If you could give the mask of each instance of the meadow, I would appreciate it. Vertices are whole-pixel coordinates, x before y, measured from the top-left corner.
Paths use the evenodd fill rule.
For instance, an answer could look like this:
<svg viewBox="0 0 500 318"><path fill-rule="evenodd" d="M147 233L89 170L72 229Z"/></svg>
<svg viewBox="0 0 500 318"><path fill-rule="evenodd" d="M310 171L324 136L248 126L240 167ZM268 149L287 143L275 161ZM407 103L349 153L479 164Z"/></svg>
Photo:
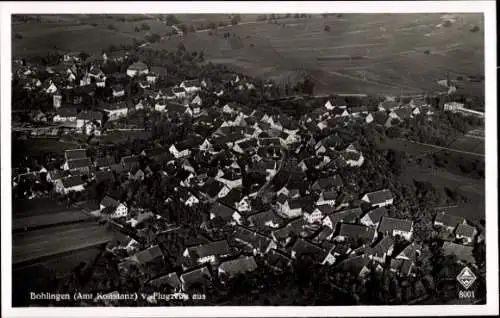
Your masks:
<svg viewBox="0 0 500 318"><path fill-rule="evenodd" d="M187 33L184 37L168 36L148 47L173 51L182 42L189 51L204 51L206 61L225 64L250 75L273 79L279 82L293 81L296 76L311 75L317 81L315 94L361 92L371 94L412 94L445 90L436 83L440 79L484 75L484 46L483 17L479 14L455 14L456 21L447 27L443 26L442 14L349 14L327 16L315 15L309 18L284 18L272 23L257 20L257 15L243 15L239 25ZM77 20L66 20L59 22L44 22L43 28L36 22L14 25L13 32L22 33L23 39L14 39L14 53L24 53L54 46L68 50L99 51L106 48L111 44L130 43L134 40L144 40L145 32L135 32L134 27L145 22L152 27L150 31L164 36L162 21L151 15L150 20L120 22L111 17L80 15ZM177 15L180 22L197 27L211 22L230 21L229 16L222 14L200 14L196 15ZM459 91L478 96L484 96L484 84L475 82L461 82L458 86ZM479 26L479 32L469 31L474 26ZM113 24L117 30L107 29L108 24Z"/></svg>

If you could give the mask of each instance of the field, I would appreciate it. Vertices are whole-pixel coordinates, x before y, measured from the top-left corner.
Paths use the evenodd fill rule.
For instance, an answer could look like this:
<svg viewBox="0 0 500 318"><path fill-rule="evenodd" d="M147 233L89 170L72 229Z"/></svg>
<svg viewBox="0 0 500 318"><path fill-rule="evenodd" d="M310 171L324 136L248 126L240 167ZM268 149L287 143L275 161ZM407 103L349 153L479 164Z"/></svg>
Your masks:
<svg viewBox="0 0 500 318"><path fill-rule="evenodd" d="M471 131L462 137L459 138L450 146L456 149L481 154L485 154L485 148L484 129L478 129Z"/></svg>
<svg viewBox="0 0 500 318"><path fill-rule="evenodd" d="M75 210L71 210L45 215L31 216L29 217L17 218L13 220L13 231L25 229L24 227L30 228L41 227L60 224L65 223L76 223L84 221L88 221L92 220L92 217L81 211Z"/></svg>
<svg viewBox="0 0 500 318"><path fill-rule="evenodd" d="M483 17L479 14L455 14L456 20L450 27L442 27L441 14L345 14L340 17L315 15L310 18L293 18L279 19L276 24L257 20L257 15L242 15L242 22L236 26L221 27L215 32L206 30L190 33L183 37L169 36L147 47L174 51L181 41L190 51L204 51L206 59L216 63L228 64L237 70L253 75L285 82L300 78L306 74L312 76L317 82L315 89L317 94L361 92L371 94L410 94L444 90L436 83L448 75L452 78L484 75L484 46ZM14 53L47 46L50 50L53 41L59 42L62 48L72 50L98 51L120 41L129 42L144 35L134 32L133 24L142 22L118 22L114 19L79 15L78 25L70 25L75 22L63 22L40 28L36 25L14 25L14 31L24 34L22 39L14 39ZM178 19L183 23L195 26L230 18L225 15L179 15ZM475 82L458 83L458 90L478 96L484 96L484 84ZM160 21L147 20L148 24L162 36ZM468 31L477 24L481 30L475 33ZM106 29L111 20L118 30ZM96 28L88 23L98 23ZM331 31L324 31L327 24ZM223 37L228 31L230 36Z"/></svg>
<svg viewBox="0 0 500 318"><path fill-rule="evenodd" d="M100 225L85 222L48 228L20 233L13 235L13 264L21 263L35 260L43 257L47 257L67 252L97 245L108 242L112 237L112 232Z"/></svg>

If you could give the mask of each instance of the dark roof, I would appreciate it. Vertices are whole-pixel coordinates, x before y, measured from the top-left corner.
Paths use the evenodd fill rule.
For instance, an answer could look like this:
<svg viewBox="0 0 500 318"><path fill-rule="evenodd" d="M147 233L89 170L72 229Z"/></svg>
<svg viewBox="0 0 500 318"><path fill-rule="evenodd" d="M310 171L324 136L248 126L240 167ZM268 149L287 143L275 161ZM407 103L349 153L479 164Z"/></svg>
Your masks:
<svg viewBox="0 0 500 318"><path fill-rule="evenodd" d="M136 259L141 263L148 263L154 260L159 257L163 257L163 253L158 245L154 245L154 246L139 252L135 254Z"/></svg>
<svg viewBox="0 0 500 318"><path fill-rule="evenodd" d="M350 257L338 264L336 267L342 271L350 272L352 275L357 276L359 275L364 267L368 265L369 259L366 257L362 256Z"/></svg>
<svg viewBox="0 0 500 318"><path fill-rule="evenodd" d="M141 71L148 70L148 66L143 62L142 61L138 61L132 64L128 67L128 70L134 70Z"/></svg>
<svg viewBox="0 0 500 318"><path fill-rule="evenodd" d="M376 223L380 222L381 218L388 215L388 210L384 207L379 207L367 212L365 216L368 216L373 223Z"/></svg>
<svg viewBox="0 0 500 318"><path fill-rule="evenodd" d="M64 187L67 188L73 187L79 185L83 185L84 183L81 176L79 175L75 175L77 176L71 176L63 178L61 180Z"/></svg>
<svg viewBox="0 0 500 318"><path fill-rule="evenodd" d="M104 157L96 158L94 163L96 167L108 167L116 163L115 158L110 156L108 156Z"/></svg>
<svg viewBox="0 0 500 318"><path fill-rule="evenodd" d="M412 109L410 108L398 108L400 109L396 109L394 112L402 119L410 118L412 114Z"/></svg>
<svg viewBox="0 0 500 318"><path fill-rule="evenodd" d="M101 182L112 181L114 180L114 176L111 170L107 170L103 171L97 171L95 174L95 179L97 183Z"/></svg>
<svg viewBox="0 0 500 318"><path fill-rule="evenodd" d="M294 244L292 248L292 252L295 252L295 258L298 259L305 255L309 255L313 257L316 261L321 261L326 255L325 251L320 247L312 243L301 238L298 238Z"/></svg>
<svg viewBox="0 0 500 318"><path fill-rule="evenodd" d="M273 240L261 234L241 226L236 226L234 233L234 239L254 249L264 252L266 250Z"/></svg>
<svg viewBox="0 0 500 318"><path fill-rule="evenodd" d="M371 249L370 254L371 254L377 257L382 257L388 253L390 248L394 246L394 242L390 236L385 236Z"/></svg>
<svg viewBox="0 0 500 318"><path fill-rule="evenodd" d="M76 117L77 115L77 109L73 107L61 107L56 110L57 115L58 115L61 117Z"/></svg>
<svg viewBox="0 0 500 318"><path fill-rule="evenodd" d="M212 198L216 197L221 190L225 185L221 182L217 180L213 179L209 179L204 185L200 187L200 190L205 193L208 197Z"/></svg>
<svg viewBox="0 0 500 318"><path fill-rule="evenodd" d="M187 80L183 81L185 87L199 87L201 85L199 80L198 79L195 79L191 80Z"/></svg>
<svg viewBox="0 0 500 318"><path fill-rule="evenodd" d="M361 216L362 212L361 208L354 208L352 209L343 210L341 211L332 213L327 215L330 219L332 222L332 227L335 228L338 223L341 222L348 223L356 221L360 216Z"/></svg>
<svg viewBox="0 0 500 318"><path fill-rule="evenodd" d="M70 150L65 150L65 157L67 160L83 158L87 157L86 149L68 149Z"/></svg>
<svg viewBox="0 0 500 318"><path fill-rule="evenodd" d="M120 173L126 172L125 171L126 169L120 164L112 164L111 166L110 164L110 169L114 172L119 174Z"/></svg>
<svg viewBox="0 0 500 318"><path fill-rule="evenodd" d="M70 175L70 172L65 170L52 170L48 172L48 175L49 173L52 180L56 180L66 176Z"/></svg>
<svg viewBox="0 0 500 318"><path fill-rule="evenodd" d="M296 209L300 208L302 209L306 209L313 210L311 209L314 204L314 202L310 196L306 196L308 197L301 197L293 199L289 199L288 202L290 209Z"/></svg>
<svg viewBox="0 0 500 318"><path fill-rule="evenodd" d="M100 205L102 205L106 207L114 207L118 206L120 202L117 200L108 195L107 195L101 200Z"/></svg>
<svg viewBox="0 0 500 318"><path fill-rule="evenodd" d="M335 191L323 191L322 194L321 194L324 200L335 200L338 196L337 192Z"/></svg>
<svg viewBox="0 0 500 318"><path fill-rule="evenodd" d="M456 255L459 260L466 261L466 262L475 263L475 260L473 256L473 251L474 247L472 246L468 246L446 241L445 243L444 241L442 248L444 255Z"/></svg>
<svg viewBox="0 0 500 318"><path fill-rule="evenodd" d="M476 228L472 226L465 224L459 224L456 229L455 232L456 235L459 235L464 236L469 238L473 238L476 231Z"/></svg>
<svg viewBox="0 0 500 318"><path fill-rule="evenodd" d="M121 158L121 163L124 165L128 165L135 164L139 162L139 157L136 155L133 155L129 156L125 156Z"/></svg>
<svg viewBox="0 0 500 318"><path fill-rule="evenodd" d="M231 207L235 209L236 207L236 203L240 202L243 199L244 195L241 189L239 188L234 188L230 190L226 196L220 199L218 201L224 205Z"/></svg>
<svg viewBox="0 0 500 318"><path fill-rule="evenodd" d="M240 257L240 258L224 262L219 265L219 269L226 273L231 277L237 276L239 274L252 271L258 267L253 256L247 256L245 257Z"/></svg>
<svg viewBox="0 0 500 318"><path fill-rule="evenodd" d="M91 166L91 162L90 158L80 158L76 159L71 159L67 161L69 169L74 169L86 167L90 167Z"/></svg>
<svg viewBox="0 0 500 318"><path fill-rule="evenodd" d="M339 236L343 236L348 237L355 239L361 239L365 241L372 241L375 235L375 230L369 227L368 227L361 225L356 224L342 223L340 226Z"/></svg>
<svg viewBox="0 0 500 318"><path fill-rule="evenodd" d="M405 247L396 257L396 258L401 259L408 259L412 261L414 261L417 255L417 250L418 252L419 248L416 244L417 243L412 242L412 243Z"/></svg>
<svg viewBox="0 0 500 318"><path fill-rule="evenodd" d="M178 93L185 92L185 89L182 87L175 87L170 90L174 93Z"/></svg>
<svg viewBox="0 0 500 318"><path fill-rule="evenodd" d="M208 281L212 279L210 272L207 267L202 267L185 273L181 275L180 280L181 280L183 284L185 289L188 289L195 284L204 284L208 282Z"/></svg>
<svg viewBox="0 0 500 318"><path fill-rule="evenodd" d="M283 269L283 267L287 267L291 264L292 260L290 256L286 253L282 251L274 249L272 249L267 253L266 258L266 263L276 268Z"/></svg>
<svg viewBox="0 0 500 318"><path fill-rule="evenodd" d="M177 113L185 113L188 108L182 105L181 104L168 102L166 106L166 108L168 112Z"/></svg>
<svg viewBox="0 0 500 318"><path fill-rule="evenodd" d="M381 190L369 193L366 194L370 203L375 204L384 202L393 198L393 196L390 190L386 189L382 190Z"/></svg>
<svg viewBox="0 0 500 318"><path fill-rule="evenodd" d="M438 212L435 218L435 222L440 222L447 226L455 228L456 227L460 224L465 222L465 218L458 216L453 215L443 212Z"/></svg>
<svg viewBox="0 0 500 318"><path fill-rule="evenodd" d="M410 232L414 223L411 220L401 219L386 217L382 217L381 221L378 228L378 231L384 233L391 233L395 230L405 231L406 232Z"/></svg>
<svg viewBox="0 0 500 318"><path fill-rule="evenodd" d="M148 282L151 286L158 288L160 288L166 285L174 289L176 289L180 288L181 284L179 277L176 272L174 272L163 276L153 279Z"/></svg>
<svg viewBox="0 0 500 318"><path fill-rule="evenodd" d="M261 226L268 226L269 223L275 224L279 226L284 222L284 220L271 210L267 210L269 211L266 211L251 215L252 216L248 217L248 221L254 226L260 227Z"/></svg>
<svg viewBox="0 0 500 318"><path fill-rule="evenodd" d="M380 103L380 107L384 108L385 110L389 110L397 107L398 105L399 104L395 101L384 101Z"/></svg>
<svg viewBox="0 0 500 318"><path fill-rule="evenodd" d="M413 266L412 262L408 260L404 259L391 259L390 267L398 271L404 276L408 276L410 273Z"/></svg>
<svg viewBox="0 0 500 318"><path fill-rule="evenodd" d="M206 244L189 247L187 248L188 252L192 257L201 258L214 255L218 256L222 255L226 255L230 253L230 248L226 240L221 241L211 242Z"/></svg>
<svg viewBox="0 0 500 318"><path fill-rule="evenodd" d="M215 217L219 217L223 219L224 220L231 220L232 218L233 213L237 211L233 209L232 208L220 203L215 203L212 207L210 211L210 213L215 215Z"/></svg>

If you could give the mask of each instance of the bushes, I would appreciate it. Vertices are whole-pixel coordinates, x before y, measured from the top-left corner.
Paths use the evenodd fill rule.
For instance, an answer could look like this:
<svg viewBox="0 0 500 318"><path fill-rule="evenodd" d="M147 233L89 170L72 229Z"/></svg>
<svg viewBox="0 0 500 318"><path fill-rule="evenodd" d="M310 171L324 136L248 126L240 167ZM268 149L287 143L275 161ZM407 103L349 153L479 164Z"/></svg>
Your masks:
<svg viewBox="0 0 500 318"><path fill-rule="evenodd" d="M330 28L329 25L327 25L324 27L324 31L329 32L330 32Z"/></svg>
<svg viewBox="0 0 500 318"><path fill-rule="evenodd" d="M140 26L141 30L148 31L150 30L150 26L146 23L142 23Z"/></svg>

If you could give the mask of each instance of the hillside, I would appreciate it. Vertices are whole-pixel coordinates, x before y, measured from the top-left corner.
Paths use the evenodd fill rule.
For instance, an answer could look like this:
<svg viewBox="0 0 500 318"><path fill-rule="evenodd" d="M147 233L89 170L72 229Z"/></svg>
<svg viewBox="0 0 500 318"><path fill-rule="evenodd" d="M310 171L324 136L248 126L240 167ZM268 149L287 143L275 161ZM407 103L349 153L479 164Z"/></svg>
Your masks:
<svg viewBox="0 0 500 318"><path fill-rule="evenodd" d="M466 79L470 76L482 76L484 72L484 46L483 17L479 14L445 14L349 14L324 16L315 14L309 18L284 17L270 21L258 21L258 15L242 15L240 25L221 27L214 31L204 30L187 33L184 37L166 36L159 42L147 46L152 48L173 50L182 42L189 51L204 51L206 59L216 63L224 63L239 71L266 78L296 77L297 70L306 70L316 81L315 93L329 93L362 92L370 94L411 94L443 90L436 82L449 76L453 79ZM50 49L94 51L105 49L111 44L130 44L134 41L143 41L147 31L136 32L135 28L146 22L150 27L149 32L165 35L166 25L155 15L126 16L126 21L121 17L105 15L79 15L73 19L52 17L50 22L44 16L44 23L32 22L12 25L14 34L20 34L22 38L14 38L13 55L33 54ZM180 23L197 27L211 23L230 22L230 16L223 14L176 15ZM458 81L458 91L477 96L484 96L484 82ZM470 31L475 25L480 28L474 32Z"/></svg>

